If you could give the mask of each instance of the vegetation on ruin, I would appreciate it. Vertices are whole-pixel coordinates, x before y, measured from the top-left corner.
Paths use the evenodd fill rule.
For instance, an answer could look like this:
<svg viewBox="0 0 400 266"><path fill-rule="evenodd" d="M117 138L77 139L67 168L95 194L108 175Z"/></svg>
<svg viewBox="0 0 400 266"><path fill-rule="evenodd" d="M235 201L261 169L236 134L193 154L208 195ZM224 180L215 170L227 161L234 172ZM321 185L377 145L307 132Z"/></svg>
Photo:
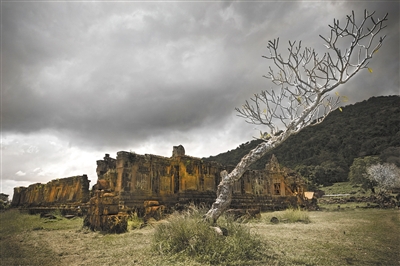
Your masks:
<svg viewBox="0 0 400 266"><path fill-rule="evenodd" d="M329 114L321 124L306 128L297 134L290 137L283 143L272 151L265 155L251 166L255 169L263 169L273 153L282 165L296 170L315 184L319 185L347 181L351 165L356 158L363 158L367 156L378 156L382 162L393 163L400 167L400 96L383 96L375 97L357 104L342 107L342 111L336 110ZM228 165L236 165L242 157L259 144L263 140L254 140L239 146L233 150L203 159L222 163Z"/></svg>
<svg viewBox="0 0 400 266"><path fill-rule="evenodd" d="M255 257L248 261L241 257L235 265L375 265L398 265L400 261L398 250L400 231L399 211L391 209L362 208L364 203L343 203L339 211L336 204L331 204L332 211L307 212L311 223L289 223L281 222L274 224L269 221L273 217L282 217L284 211L262 213L261 218L245 224L231 223L230 231L241 230L236 239L247 239L244 243L248 249L252 247L252 241L248 240L248 235L257 236L255 242L259 241L263 247ZM69 219L56 215L57 219L51 220L41 218L37 215L30 215L11 209L0 214L0 265L147 265L187 265L191 266L208 265L213 261L206 262L206 256L200 261L187 251L176 254L154 250L156 236L158 228L165 228L166 221L152 223L141 229L130 227L128 232L123 234L104 234L100 232L93 232L82 227L83 221L80 217ZM331 186L335 193L345 193L358 190L348 183ZM234 247L241 248L232 237L230 249L224 249L224 255L234 257L237 251ZM195 222L198 227L199 222L184 218L181 222L187 225ZM218 221L223 228L230 222L221 217ZM213 230L201 230L202 234L213 233ZM220 257L219 265L224 264L225 259ZM171 220L184 217L179 215ZM223 240L229 237L220 236ZM249 250L250 255L255 250ZM199 226L206 226L203 222Z"/></svg>
<svg viewBox="0 0 400 266"><path fill-rule="evenodd" d="M135 213L131 215L128 220L128 230L132 230L139 229L142 227L143 223L143 219L138 217L136 213Z"/></svg>

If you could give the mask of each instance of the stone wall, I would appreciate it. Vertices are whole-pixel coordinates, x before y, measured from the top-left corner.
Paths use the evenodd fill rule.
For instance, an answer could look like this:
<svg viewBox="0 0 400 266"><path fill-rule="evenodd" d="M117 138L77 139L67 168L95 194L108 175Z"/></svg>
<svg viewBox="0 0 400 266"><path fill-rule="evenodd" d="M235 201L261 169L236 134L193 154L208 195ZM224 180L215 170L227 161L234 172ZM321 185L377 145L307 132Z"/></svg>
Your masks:
<svg viewBox="0 0 400 266"><path fill-rule="evenodd" d="M38 183L25 187L18 187L14 188L14 193L11 205L13 207L24 207L28 208L39 207L56 207L62 205L74 205L78 206L83 203L87 203L90 197L89 192L89 181L86 175L76 176L53 180L45 184Z"/></svg>
<svg viewBox="0 0 400 266"><path fill-rule="evenodd" d="M98 176L102 176L103 175L108 171L112 169L115 169L116 165L116 160L110 157L109 154L105 154L105 158L104 156L103 160L99 160L95 163L97 163L97 166L96 171Z"/></svg>
<svg viewBox="0 0 400 266"><path fill-rule="evenodd" d="M155 200L168 207L172 207L178 203L186 203L191 202L211 205L215 199L217 187L220 181L220 171L225 170L231 171L234 167L227 167L215 162L207 162L197 158L185 155L185 149L181 145L173 148L172 158L146 154L142 155L123 151L118 152L114 164L107 169L103 167L107 163L99 161L97 172L99 181L97 186L105 186L111 191L119 194L122 204L128 209L139 211L143 210L143 202L150 200ZM295 205L298 198L304 191L304 182L296 173L279 165L277 160L274 156L264 170L256 170L246 171L242 178L234 184L232 207L237 208L257 207L264 210L284 208L290 205ZM107 160L111 159L106 155Z"/></svg>

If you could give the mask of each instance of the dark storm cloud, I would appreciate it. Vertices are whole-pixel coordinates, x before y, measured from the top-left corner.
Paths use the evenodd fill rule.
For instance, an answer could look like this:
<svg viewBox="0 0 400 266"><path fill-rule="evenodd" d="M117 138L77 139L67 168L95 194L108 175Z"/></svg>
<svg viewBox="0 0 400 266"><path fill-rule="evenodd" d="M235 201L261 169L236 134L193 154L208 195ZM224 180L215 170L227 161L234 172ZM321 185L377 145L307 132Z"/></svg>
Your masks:
<svg viewBox="0 0 400 266"><path fill-rule="evenodd" d="M317 35L328 29L325 22L333 20L333 15L340 15L342 20L345 12L355 8L359 16L364 7L372 7L380 17L390 10L390 35L384 49L388 51L374 62L374 76L388 74L392 77L387 84L372 83L366 78L358 78L359 83L348 86L362 86L367 95L375 92L378 85L395 94L398 89L398 60L390 60L395 52L398 59L398 24L398 3L379 4L375 3L333 3L324 10L325 3L274 2L256 3L153 3L149 4L129 3L16 3L3 3L3 40L2 45L3 63L3 131L32 132L48 128L71 133L88 144L95 146L98 140L117 134L123 143L124 135L138 134L139 138L172 130L187 130L194 127L203 128L205 123L217 124L225 120L246 97L264 88L265 82L259 77L267 71L259 56L266 53L267 38L281 37L284 41L302 39L309 45L321 43ZM355 101L360 100L358 89L349 93ZM328 19L329 9L336 6L337 10Z"/></svg>
<svg viewBox="0 0 400 266"><path fill-rule="evenodd" d="M365 9L370 13L375 11L375 18L382 18L388 12L388 18L387 27L380 36L387 35L382 47L370 63L369 67L373 70L373 74L366 71L359 73L352 82L342 88L349 97L355 99L353 102L362 101L372 96L385 95L400 95L400 74L399 70L400 54L400 27L399 22L400 18L399 14L400 6L400 2L396 1L374 1L366 3L350 2L346 3L348 9L355 10L357 17L362 17Z"/></svg>
<svg viewBox="0 0 400 266"><path fill-rule="evenodd" d="M68 176L90 168L94 161L101 158L103 152L113 152L132 149L169 156L171 145L184 144L190 155L206 156L225 151L251 139L262 128L250 126L235 116L234 108L241 105L255 93L273 87L272 83L262 77L268 70L269 62L260 56L267 54L267 41L279 37L281 41L281 52L285 52L288 40L302 40L304 46L315 47L320 53L325 52L319 34L327 36L334 18L342 20L353 10L361 17L364 9L375 10L378 18L389 12L388 26L383 32L387 37L382 47L370 64L374 72L363 71L340 89L340 93L349 97L351 104L373 96L399 94L399 2L340 1L220 2L142 2L10 2L1 2L2 108L3 159L2 178L14 184L22 181L54 179L53 174ZM84 156L91 162L83 164ZM66 169L65 161L71 162ZM64 170L56 172L57 167Z"/></svg>
<svg viewBox="0 0 400 266"><path fill-rule="evenodd" d="M107 136L116 134L121 136L120 141L124 139L124 133L137 134L139 138L170 129L177 130L187 130L194 127L202 127L204 122L219 123L239 103L240 86L246 71L242 59L237 57L244 50L232 46L231 39L225 36L237 31L237 26L229 15L218 14L218 10L206 5L187 6L193 13L189 12L179 5L173 5L174 11L168 12L170 5L157 5L155 10L147 5L139 8L128 5L129 11L117 9L118 14L98 12L105 17L96 17L91 9L78 9L74 3L66 7L61 3L39 4L7 6L5 20L10 29L4 33L5 38L4 49L10 52L11 58L5 57L6 62L12 61L14 55L23 54L12 71L6 73L4 120L3 126L5 130L29 132L47 128L70 131L77 137L84 139L86 143L95 142ZM232 58L231 52L240 52ZM81 15L85 11L88 17ZM21 45L14 46L15 41Z"/></svg>

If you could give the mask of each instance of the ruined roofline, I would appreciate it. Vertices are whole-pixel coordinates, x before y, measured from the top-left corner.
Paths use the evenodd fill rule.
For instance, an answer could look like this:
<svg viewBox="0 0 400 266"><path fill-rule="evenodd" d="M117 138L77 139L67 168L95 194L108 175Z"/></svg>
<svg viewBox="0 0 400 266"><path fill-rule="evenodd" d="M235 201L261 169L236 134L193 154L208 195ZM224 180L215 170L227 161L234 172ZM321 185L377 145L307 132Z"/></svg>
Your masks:
<svg viewBox="0 0 400 266"><path fill-rule="evenodd" d="M72 179L85 178L85 176L87 180L88 178L87 174L83 174L81 175L77 175L63 178L59 178L53 179L47 183L59 181L63 182L61 181L66 181L67 179L71 180Z"/></svg>
<svg viewBox="0 0 400 266"><path fill-rule="evenodd" d="M14 189L28 189L30 187L45 185L45 184L38 182L39 183L34 183L27 186L24 186L14 187ZM54 180L51 180L47 183L49 183Z"/></svg>
<svg viewBox="0 0 400 266"><path fill-rule="evenodd" d="M216 161L206 161L199 157L192 156L188 155L183 155L167 157L166 156L151 154L139 154L135 152L122 151L118 151L117 154L117 159L119 156L126 157L133 155L138 156L146 158L155 158L167 160L173 160L177 158L184 159L198 160L199 161L205 163L213 164L218 165L225 167L231 167L233 168L235 166L227 166ZM97 160L102 162L105 160Z"/></svg>
<svg viewBox="0 0 400 266"><path fill-rule="evenodd" d="M117 159L120 156L127 157L132 154L132 155L146 157L153 157L163 159L171 159L171 157L167 157L159 155L149 154L139 154L135 152L122 151L118 151L117 154Z"/></svg>
<svg viewBox="0 0 400 266"><path fill-rule="evenodd" d="M130 156L128 155L133 154L136 156L148 157L152 157L157 158L170 160L178 157L182 158L195 159L201 161L203 161L202 158L186 155L179 156L175 157L168 157L160 155L150 154L139 154L134 152L120 151L118 152L117 153L117 157L121 155L124 156ZM210 161L208 162L216 163L221 164L215 161ZM103 161L102 159L101 161Z"/></svg>
<svg viewBox="0 0 400 266"><path fill-rule="evenodd" d="M62 182L67 179L73 179L85 177L88 178L87 174L83 174L81 175L72 176L68 177L60 178L53 179L45 183L41 183L39 182L31 184L30 185L26 187L27 186L22 186L16 187L14 188L19 188L19 189L23 188L27 189L27 188L35 186L39 186L49 184L55 182L61 181ZM86 180L89 181L90 183L90 180Z"/></svg>
<svg viewBox="0 0 400 266"><path fill-rule="evenodd" d="M148 157L153 157L163 159L172 159L178 157L192 158L193 159L201 160L201 158L190 156L187 155L186 156L184 147L181 145L177 146L173 146L172 156L171 157L161 156L163 155L147 154L139 154L135 152L122 151L118 151L117 153L117 157L120 156L128 156L132 154L134 155ZM106 157L113 159L108 155L106 154ZM102 161L104 160L99 160Z"/></svg>
<svg viewBox="0 0 400 266"><path fill-rule="evenodd" d="M201 158L187 155L186 156L184 146L181 145L177 146L173 146L172 156L170 157L152 154L139 154L135 152L125 151L117 151L117 158L124 158L122 157L128 158L132 155L137 156L144 158L152 158L166 160L172 160L177 159L184 160L186 159L199 161L203 163L207 163L221 166L221 168L229 169L233 169L236 165L226 165L216 161L205 161ZM261 173L267 171L272 173L278 171L278 172L286 170L279 165L278 161L275 156L272 156L270 160L265 165L264 169L250 169L245 172L257 173L257 172ZM109 158L107 159L116 160L108 155L107 153L104 159ZM106 160L99 160L96 162L103 162Z"/></svg>

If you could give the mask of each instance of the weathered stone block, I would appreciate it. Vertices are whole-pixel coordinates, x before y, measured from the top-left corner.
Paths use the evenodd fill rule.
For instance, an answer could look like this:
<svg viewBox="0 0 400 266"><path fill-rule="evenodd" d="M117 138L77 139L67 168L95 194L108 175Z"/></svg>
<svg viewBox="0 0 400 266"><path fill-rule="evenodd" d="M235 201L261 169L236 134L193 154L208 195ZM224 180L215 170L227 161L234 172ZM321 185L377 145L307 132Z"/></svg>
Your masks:
<svg viewBox="0 0 400 266"><path fill-rule="evenodd" d="M144 219L146 221L150 219L150 218L154 218L156 220L160 220L163 216L165 210L165 206L161 205L162 206L154 206L145 208L145 212Z"/></svg>
<svg viewBox="0 0 400 266"><path fill-rule="evenodd" d="M102 191L95 191L95 196L90 199L90 204L89 209L84 221L84 225L95 231L103 231L111 233L121 233L127 231L127 224L128 216L126 212L120 212L119 203L120 197L115 195L114 193L110 193Z"/></svg>
<svg viewBox="0 0 400 266"><path fill-rule="evenodd" d="M152 207L154 206L158 206L160 205L158 201L144 201L144 208Z"/></svg>
<svg viewBox="0 0 400 266"><path fill-rule="evenodd" d="M106 205L105 207L104 205L103 215L114 215L119 213L119 205Z"/></svg>
<svg viewBox="0 0 400 266"><path fill-rule="evenodd" d="M119 203L119 197L115 197L115 196L113 197L103 197L99 198L99 204L108 205L118 205Z"/></svg>

